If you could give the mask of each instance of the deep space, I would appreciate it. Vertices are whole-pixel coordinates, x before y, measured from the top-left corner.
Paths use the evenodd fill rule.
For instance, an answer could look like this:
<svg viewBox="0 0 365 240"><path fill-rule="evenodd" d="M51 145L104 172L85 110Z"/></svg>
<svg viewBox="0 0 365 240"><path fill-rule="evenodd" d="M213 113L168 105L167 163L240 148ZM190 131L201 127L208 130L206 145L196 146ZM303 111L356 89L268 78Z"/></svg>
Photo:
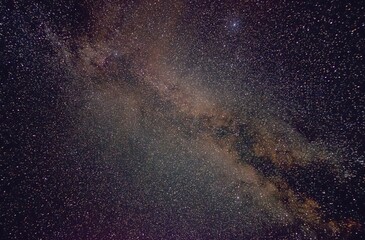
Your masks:
<svg viewBox="0 0 365 240"><path fill-rule="evenodd" d="M93 0L17 1L1 0L0 5L0 222L0 239L203 239L362 239L365 235L365 122L364 66L365 42L365 2L336 0L318 1L254 0L231 1L227 0Z"/></svg>

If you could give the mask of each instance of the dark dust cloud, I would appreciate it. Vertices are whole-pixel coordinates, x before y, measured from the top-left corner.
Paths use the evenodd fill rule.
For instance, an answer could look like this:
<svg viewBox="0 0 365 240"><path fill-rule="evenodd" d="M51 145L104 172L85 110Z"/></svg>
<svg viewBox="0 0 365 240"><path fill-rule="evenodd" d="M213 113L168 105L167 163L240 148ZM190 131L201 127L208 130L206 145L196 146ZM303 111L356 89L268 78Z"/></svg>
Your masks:
<svg viewBox="0 0 365 240"><path fill-rule="evenodd" d="M317 3L279 1L85 1L62 0L56 1L4 1L0 4L1 86L0 239L359 239L364 233L364 127L364 35L364 4L359 1L324 1Z"/></svg>

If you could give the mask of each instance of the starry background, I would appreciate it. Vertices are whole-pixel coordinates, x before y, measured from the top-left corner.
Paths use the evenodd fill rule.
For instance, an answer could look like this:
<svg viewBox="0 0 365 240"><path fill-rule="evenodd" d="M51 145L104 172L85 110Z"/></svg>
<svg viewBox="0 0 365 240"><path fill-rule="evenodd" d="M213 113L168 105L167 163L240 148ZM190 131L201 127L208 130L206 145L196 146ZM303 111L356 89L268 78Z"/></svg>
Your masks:
<svg viewBox="0 0 365 240"><path fill-rule="evenodd" d="M364 233L364 103L364 51L365 5L359 1L323 1L319 3L275 1L78 1L66 0L53 3L40 2L4 1L0 3L1 90L0 239L359 239Z"/></svg>

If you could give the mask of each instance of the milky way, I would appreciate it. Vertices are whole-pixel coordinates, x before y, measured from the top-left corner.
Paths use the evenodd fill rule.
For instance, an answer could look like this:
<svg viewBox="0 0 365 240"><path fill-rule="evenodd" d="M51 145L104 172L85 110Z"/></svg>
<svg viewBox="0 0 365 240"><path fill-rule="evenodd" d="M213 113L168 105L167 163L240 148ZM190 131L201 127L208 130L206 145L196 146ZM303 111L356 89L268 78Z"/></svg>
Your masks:
<svg viewBox="0 0 365 240"><path fill-rule="evenodd" d="M357 60L348 60L348 54L361 59L359 30L361 18L357 15L362 7L334 2L317 6L266 2L227 3L194 1L86 2L79 4L69 1L54 5L10 3L3 7L6 38L4 64L8 78L3 85L10 90L5 96L7 114L3 123L5 170L2 185L1 235L6 239L349 239L362 235L364 217L361 212L364 182L364 162L360 140L363 129L364 110L359 78L364 75ZM330 27L333 23L347 33L340 36ZM336 37L322 47L332 33ZM347 46L350 38L354 46Z"/></svg>

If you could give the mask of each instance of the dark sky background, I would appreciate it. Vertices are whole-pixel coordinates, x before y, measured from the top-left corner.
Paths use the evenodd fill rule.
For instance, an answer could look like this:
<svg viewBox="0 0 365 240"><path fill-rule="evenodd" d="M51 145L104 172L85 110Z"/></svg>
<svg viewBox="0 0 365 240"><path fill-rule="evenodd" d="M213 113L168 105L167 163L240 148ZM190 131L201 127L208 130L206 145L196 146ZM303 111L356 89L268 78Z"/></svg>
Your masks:
<svg viewBox="0 0 365 240"><path fill-rule="evenodd" d="M357 239L364 234L364 140L364 85L365 7L362 1L322 1L318 3L283 1L155 1L77 1L67 0L53 2L1 1L0 6L1 88L0 239Z"/></svg>

